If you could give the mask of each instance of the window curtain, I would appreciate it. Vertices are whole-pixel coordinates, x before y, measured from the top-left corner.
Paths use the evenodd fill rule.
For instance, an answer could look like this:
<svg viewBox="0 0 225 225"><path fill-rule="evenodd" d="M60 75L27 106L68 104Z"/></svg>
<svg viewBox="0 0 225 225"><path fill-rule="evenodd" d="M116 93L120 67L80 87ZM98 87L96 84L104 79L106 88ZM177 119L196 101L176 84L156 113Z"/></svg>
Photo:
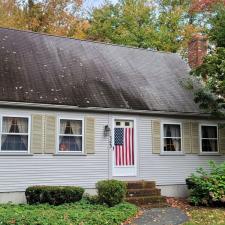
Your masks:
<svg viewBox="0 0 225 225"><path fill-rule="evenodd" d="M76 136L75 135L81 135L82 133L82 121L66 120L61 120L60 123L60 134L62 134L60 137L59 151L82 151L82 137L80 136ZM67 135L67 134L74 135L75 136L65 136Z"/></svg>
<svg viewBox="0 0 225 225"><path fill-rule="evenodd" d="M180 126L178 125L171 125L167 124L165 125L164 126L164 137L168 137L166 139L166 145L169 146L169 150L167 147L166 149L170 151L180 151L181 149L181 140L176 138L172 138L175 137L178 137L179 139L180 135ZM171 138L169 138L170 136Z"/></svg>
<svg viewBox="0 0 225 225"><path fill-rule="evenodd" d="M204 139L203 142L203 151L208 151L212 152L217 151L217 140L216 140L212 138L217 138L217 128L214 126L206 126L208 127L204 126L206 127L202 127L202 136L203 138L207 138L209 139Z"/></svg>
<svg viewBox="0 0 225 225"><path fill-rule="evenodd" d="M202 128L202 132L203 136L201 137L206 138L217 138L217 128L213 126L203 126Z"/></svg>
<svg viewBox="0 0 225 225"><path fill-rule="evenodd" d="M68 136L61 136L60 139L59 150L62 151L82 151L82 137Z"/></svg>
<svg viewBox="0 0 225 225"><path fill-rule="evenodd" d="M26 118L7 117L3 117L3 121L2 130L3 133L28 133L28 119Z"/></svg>
<svg viewBox="0 0 225 225"><path fill-rule="evenodd" d="M13 133L28 133L28 120L25 118L3 117L3 126L2 131L3 133L1 139L1 150L10 151L24 151L28 150L28 135L13 135ZM3 134L5 133L11 133L9 134Z"/></svg>
<svg viewBox="0 0 225 225"><path fill-rule="evenodd" d="M81 135L82 133L82 121L68 120L60 120L60 134L70 134Z"/></svg>

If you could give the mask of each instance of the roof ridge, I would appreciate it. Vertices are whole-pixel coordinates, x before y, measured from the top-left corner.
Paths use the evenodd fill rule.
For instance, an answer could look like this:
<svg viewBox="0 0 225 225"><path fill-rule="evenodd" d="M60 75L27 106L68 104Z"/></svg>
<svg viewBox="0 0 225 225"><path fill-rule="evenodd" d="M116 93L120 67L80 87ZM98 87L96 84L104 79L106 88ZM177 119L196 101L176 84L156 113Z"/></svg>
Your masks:
<svg viewBox="0 0 225 225"><path fill-rule="evenodd" d="M104 42L96 41L88 39L81 39L69 37L63 36L52 34L42 32L38 32L27 30L18 29L14 28L2 27L0 25L0 29L10 30L15 31L28 33L32 33L38 35L50 36L55 37L61 38L74 40L84 42L94 43L98 44L114 46L125 48L129 48L134 49L148 51L161 53L170 54L176 54L178 53L174 53L165 51L156 50L148 48L147 49L145 48L136 47L128 45L116 44L108 42Z"/></svg>

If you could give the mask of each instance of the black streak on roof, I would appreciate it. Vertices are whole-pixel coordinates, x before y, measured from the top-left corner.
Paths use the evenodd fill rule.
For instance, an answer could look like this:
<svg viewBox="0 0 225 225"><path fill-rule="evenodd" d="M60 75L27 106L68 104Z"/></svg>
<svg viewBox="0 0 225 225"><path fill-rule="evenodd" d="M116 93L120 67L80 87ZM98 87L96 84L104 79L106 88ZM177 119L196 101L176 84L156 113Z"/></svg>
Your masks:
<svg viewBox="0 0 225 225"><path fill-rule="evenodd" d="M189 68L183 60L176 54L165 53L133 48L73 39L42 34L31 32L0 28L0 101L27 102L49 104L69 105L83 107L121 108L126 109L159 111L182 112L199 112L198 106L194 103L192 94L182 86L180 81L186 78L188 75Z"/></svg>

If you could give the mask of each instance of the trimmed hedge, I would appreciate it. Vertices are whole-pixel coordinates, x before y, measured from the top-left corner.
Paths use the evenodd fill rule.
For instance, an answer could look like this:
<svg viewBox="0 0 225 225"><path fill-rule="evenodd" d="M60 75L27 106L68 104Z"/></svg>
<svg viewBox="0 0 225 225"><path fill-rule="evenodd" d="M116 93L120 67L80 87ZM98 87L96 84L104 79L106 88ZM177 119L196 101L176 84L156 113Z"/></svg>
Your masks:
<svg viewBox="0 0 225 225"><path fill-rule="evenodd" d="M225 206L225 162L220 164L216 164L215 162L211 161L209 163L210 168L210 172L208 172L201 168L198 169L195 174L193 174L185 180L188 187L189 190L190 188L190 194L189 201L194 205L200 205L221 206Z"/></svg>
<svg viewBox="0 0 225 225"><path fill-rule="evenodd" d="M126 195L127 189L126 185L124 182L116 180L105 180L97 182L96 187L98 194L98 198L101 203L104 203L111 207L123 202L124 199Z"/></svg>
<svg viewBox="0 0 225 225"><path fill-rule="evenodd" d="M25 192L26 197L27 201L28 204L32 204L47 203L51 205L58 205L66 203L71 203L76 202L81 200L84 192L84 189L80 187L70 186L31 186L33 187L28 187Z"/></svg>

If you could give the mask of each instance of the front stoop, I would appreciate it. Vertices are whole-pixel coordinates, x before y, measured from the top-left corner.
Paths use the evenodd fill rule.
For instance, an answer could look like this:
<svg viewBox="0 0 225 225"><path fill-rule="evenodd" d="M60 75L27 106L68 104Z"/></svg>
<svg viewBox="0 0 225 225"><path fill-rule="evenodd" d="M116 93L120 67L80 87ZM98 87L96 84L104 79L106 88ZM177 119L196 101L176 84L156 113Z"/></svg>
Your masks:
<svg viewBox="0 0 225 225"><path fill-rule="evenodd" d="M134 204L141 207L148 208L158 208L165 207L167 206L165 197L161 196L161 190L156 188L156 183L153 181L146 181L142 180L144 181L131 181L127 182L127 192L126 201Z"/></svg>

